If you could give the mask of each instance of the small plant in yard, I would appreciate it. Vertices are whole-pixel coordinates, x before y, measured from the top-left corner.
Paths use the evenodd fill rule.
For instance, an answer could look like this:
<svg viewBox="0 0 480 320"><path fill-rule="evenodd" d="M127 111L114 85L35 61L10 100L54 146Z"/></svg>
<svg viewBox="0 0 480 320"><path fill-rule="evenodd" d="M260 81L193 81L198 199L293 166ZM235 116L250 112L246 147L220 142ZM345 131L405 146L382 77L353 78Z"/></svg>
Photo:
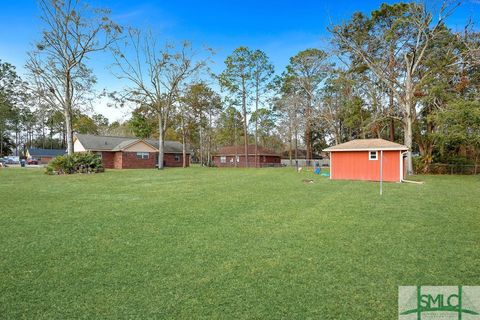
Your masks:
<svg viewBox="0 0 480 320"><path fill-rule="evenodd" d="M97 155L90 152L83 153L75 153L71 155L58 156L51 161L46 168L46 174L63 174L86 173L93 173L104 172L104 168L102 164L101 158Z"/></svg>

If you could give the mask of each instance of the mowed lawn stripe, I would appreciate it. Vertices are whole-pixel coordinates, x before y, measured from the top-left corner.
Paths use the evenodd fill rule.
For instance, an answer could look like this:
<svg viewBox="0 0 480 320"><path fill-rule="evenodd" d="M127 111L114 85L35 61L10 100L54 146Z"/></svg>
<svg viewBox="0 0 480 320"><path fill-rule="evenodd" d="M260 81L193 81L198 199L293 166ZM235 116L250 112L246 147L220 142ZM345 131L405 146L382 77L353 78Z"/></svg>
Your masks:
<svg viewBox="0 0 480 320"><path fill-rule="evenodd" d="M397 317L397 285L434 284L443 285L478 284L480 265L480 216L480 179L472 176L422 176L423 185L386 183L383 196L379 196L378 183L330 180L307 172L297 173L291 169L228 169L200 168L156 170L108 170L105 174L61 176L46 176L39 170L9 169L0 171L0 269L0 313L7 318L259 318L385 319ZM305 183L303 179L312 179L315 183Z"/></svg>

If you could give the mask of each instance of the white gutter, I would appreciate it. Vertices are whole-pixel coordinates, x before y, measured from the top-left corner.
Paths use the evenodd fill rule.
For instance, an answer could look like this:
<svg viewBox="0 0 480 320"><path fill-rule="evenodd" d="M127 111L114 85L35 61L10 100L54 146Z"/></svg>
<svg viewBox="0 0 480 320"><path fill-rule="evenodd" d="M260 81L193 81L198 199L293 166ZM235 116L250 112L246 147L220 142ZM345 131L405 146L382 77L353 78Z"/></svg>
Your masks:
<svg viewBox="0 0 480 320"><path fill-rule="evenodd" d="M404 176L404 169L403 171L404 163L403 156L408 153L408 149L407 151L403 152L400 153L400 182L404 182L405 181Z"/></svg>
<svg viewBox="0 0 480 320"><path fill-rule="evenodd" d="M422 184L425 183L421 181L417 181L407 180L403 178L403 171L402 169L401 176L401 182L410 183L418 184ZM401 158L401 170L403 167L403 155L408 153L408 151L404 151L406 152L402 152L400 156Z"/></svg>

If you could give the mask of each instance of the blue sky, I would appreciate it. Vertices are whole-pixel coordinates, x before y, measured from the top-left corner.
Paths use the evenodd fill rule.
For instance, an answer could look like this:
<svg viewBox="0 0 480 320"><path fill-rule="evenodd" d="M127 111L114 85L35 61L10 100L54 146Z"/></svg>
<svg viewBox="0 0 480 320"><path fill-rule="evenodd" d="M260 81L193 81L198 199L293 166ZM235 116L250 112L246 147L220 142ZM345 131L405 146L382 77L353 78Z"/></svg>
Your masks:
<svg viewBox="0 0 480 320"><path fill-rule="evenodd" d="M382 2L392 3L397 1L358 0L354 1L341 0L331 1L298 0L272 1L253 0L197 1L181 1L89 0L93 6L111 8L113 20L120 24L150 29L160 36L160 40L173 41L190 40L194 46L200 48L203 44L213 48L218 52L214 57L213 71L218 72L222 71L224 58L237 47L242 45L265 51L272 61L278 73L282 72L290 57L299 51L311 47L326 47L328 40L327 27L332 23L338 23L349 18L356 11L369 12L379 7ZM35 39L39 39L40 25L38 6L34 0L18 0L14 1L3 1L0 13L0 59L14 64L22 75L27 52ZM95 57L89 64L94 69L99 81L98 89L106 88L112 90L121 88L121 84L108 71L111 60L107 53ZM469 16L480 23L480 0L467 0L448 21L452 28L462 28ZM111 119L123 117L127 113L109 110L108 114ZM100 103L97 111L107 113L104 105ZM439 1L431 0L429 4L434 5Z"/></svg>

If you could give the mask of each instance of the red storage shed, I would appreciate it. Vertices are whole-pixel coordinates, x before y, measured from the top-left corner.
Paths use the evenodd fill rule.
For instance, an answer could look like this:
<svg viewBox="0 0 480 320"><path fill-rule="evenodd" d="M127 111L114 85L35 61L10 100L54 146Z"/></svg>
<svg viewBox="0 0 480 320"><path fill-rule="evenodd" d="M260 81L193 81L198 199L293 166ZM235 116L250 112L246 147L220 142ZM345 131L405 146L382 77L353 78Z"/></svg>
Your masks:
<svg viewBox="0 0 480 320"><path fill-rule="evenodd" d="M330 178L338 180L357 180L380 181L381 176L383 181L400 182L404 179L404 164L403 155L408 149L406 146L382 139L357 139L345 143L330 147L323 150L330 153Z"/></svg>

